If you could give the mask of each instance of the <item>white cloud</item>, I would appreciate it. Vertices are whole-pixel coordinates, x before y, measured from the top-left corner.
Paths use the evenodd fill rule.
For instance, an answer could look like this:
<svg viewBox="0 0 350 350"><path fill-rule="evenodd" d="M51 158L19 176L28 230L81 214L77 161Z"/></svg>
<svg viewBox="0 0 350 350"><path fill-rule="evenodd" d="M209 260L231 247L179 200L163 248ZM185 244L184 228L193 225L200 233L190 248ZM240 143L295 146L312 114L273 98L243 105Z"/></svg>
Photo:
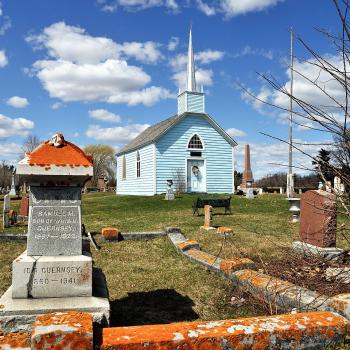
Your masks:
<svg viewBox="0 0 350 350"><path fill-rule="evenodd" d="M98 2L101 6L102 10L106 12L115 12L120 7L128 11L139 11L147 9L154 7L163 7L172 12L177 13L179 9L179 6L175 0L98 0Z"/></svg>
<svg viewBox="0 0 350 350"><path fill-rule="evenodd" d="M246 45L241 51L233 55L234 58L242 57L251 55L256 56L261 56L266 58L270 60L272 60L274 56L272 50L259 49L255 49L250 46L251 45Z"/></svg>
<svg viewBox="0 0 350 350"><path fill-rule="evenodd" d="M15 108L24 108L28 106L29 104L29 100L28 102L27 98L17 96L13 96L7 100L6 103L6 104Z"/></svg>
<svg viewBox="0 0 350 350"><path fill-rule="evenodd" d="M195 54L194 58L197 65L198 64L209 64L215 61L221 60L224 57L225 53L221 51L208 49L207 50L201 51ZM187 60L187 54L179 54L169 60L169 63L172 69L177 70L185 69L186 68Z"/></svg>
<svg viewBox="0 0 350 350"><path fill-rule="evenodd" d="M29 130L33 128L34 126L34 122L30 120L23 118L11 118L4 115L0 114L0 138L6 138L15 135L24 136L28 134Z"/></svg>
<svg viewBox="0 0 350 350"><path fill-rule="evenodd" d="M171 38L168 43L167 47L169 51L174 51L178 46L179 42L179 38L177 37L171 37Z"/></svg>
<svg viewBox="0 0 350 350"><path fill-rule="evenodd" d="M0 68L5 67L8 63L8 59L4 50L0 50Z"/></svg>
<svg viewBox="0 0 350 350"><path fill-rule="evenodd" d="M235 137L243 137L247 135L245 132L239 129L233 128L228 128L226 131L227 134L234 138Z"/></svg>
<svg viewBox="0 0 350 350"><path fill-rule="evenodd" d="M164 57L159 50L160 44L150 41L144 43L134 42L126 42L121 45L118 45L118 50L123 53L128 57L132 57L139 61L143 63L156 63Z"/></svg>
<svg viewBox="0 0 350 350"><path fill-rule="evenodd" d="M283 2L285 0L227 0L220 0L220 11L224 13L227 18L230 18L238 15L242 15L246 14L250 12L256 12L265 10L271 7L276 6L279 2Z"/></svg>
<svg viewBox="0 0 350 350"><path fill-rule="evenodd" d="M132 57L145 63L155 63L163 57L158 49L159 45L150 41L143 43L127 43L119 44L107 38L101 37L93 37L87 34L84 29L67 25L62 21L45 28L41 34L28 36L27 40L36 48L46 49L50 58L45 60L38 60L33 64L31 73L36 75L50 95L65 102L78 101L102 101L112 103L125 103L131 105L142 103L148 106L159 101L160 99L172 97L169 91L163 88L154 86L147 86L151 81L151 77L140 67L128 64L125 57Z"/></svg>
<svg viewBox="0 0 350 350"><path fill-rule="evenodd" d="M281 143L272 143L250 144L251 160L251 164L254 178L257 179L269 174L273 174L279 172L288 172L288 153L289 147L287 143ZM297 150L293 150L293 156L294 172L298 174L304 174L313 169L312 159ZM244 171L244 160L245 146L243 142L235 148L236 170L240 171ZM306 153L312 156L316 155L318 151L322 146L316 144L320 142L314 142L314 144L310 145L306 142L301 140L294 140L302 144L296 146Z"/></svg>
<svg viewBox="0 0 350 350"><path fill-rule="evenodd" d="M0 35L4 35L6 31L10 28L12 24L11 25L11 20L9 16L4 15L2 7L2 3L0 0Z"/></svg>
<svg viewBox="0 0 350 350"><path fill-rule="evenodd" d="M1 157L7 158L11 157L12 159L14 158L18 158L19 155L23 152L22 149L21 145L20 145L16 143L12 142L10 143L0 143L0 151Z"/></svg>
<svg viewBox="0 0 350 350"><path fill-rule="evenodd" d="M63 105L63 103L61 102L56 102L51 105L51 109L56 110L62 107Z"/></svg>
<svg viewBox="0 0 350 350"><path fill-rule="evenodd" d="M104 109L97 109L95 110L89 110L88 112L90 117L103 121L110 122L116 122L116 123L121 121L121 117L120 116L108 111Z"/></svg>
<svg viewBox="0 0 350 350"><path fill-rule="evenodd" d="M216 11L215 7L209 5L201 0L196 0L196 2L198 9L206 15L209 16L215 15L217 11Z"/></svg>
<svg viewBox="0 0 350 350"><path fill-rule="evenodd" d="M87 136L96 140L99 141L109 142L116 145L119 144L125 144L131 141L149 126L148 124L128 124L130 125L108 128L103 128L98 125L89 125L89 126L86 132Z"/></svg>
<svg viewBox="0 0 350 350"><path fill-rule="evenodd" d="M203 85L204 86L211 86L213 83L213 70L199 69L197 70L196 71L196 78L197 88ZM177 72L173 74L171 78L180 89L184 89L186 85L186 72L184 69L183 71Z"/></svg>
<svg viewBox="0 0 350 350"><path fill-rule="evenodd" d="M332 99L333 97L339 104L344 105L345 101L345 93L342 85L328 73L316 67L317 62L312 58L308 61L303 61L295 60L294 66L293 95L298 99L306 103L317 107L331 115L335 120L341 123L344 121L343 116L339 114L339 108ZM287 110L290 108L290 100L288 96L276 90L262 86L258 92L253 92L250 88L248 91L241 94L242 99L253 106L253 108L263 114L276 117L279 123L285 124L288 119L286 112L272 107L267 106L263 101ZM330 64L335 69L343 70L343 65L341 57L328 55L324 57ZM286 68L285 72L286 78L285 83L281 85L286 91L290 91L290 71ZM294 113L294 119L297 123L306 125L310 121ZM293 110L296 112L302 111L295 102ZM316 119L322 119L316 114L312 116ZM260 101L249 95L249 93L257 97ZM297 128L307 130L305 127ZM327 93L322 92L323 88ZM347 69L349 71L350 65Z"/></svg>

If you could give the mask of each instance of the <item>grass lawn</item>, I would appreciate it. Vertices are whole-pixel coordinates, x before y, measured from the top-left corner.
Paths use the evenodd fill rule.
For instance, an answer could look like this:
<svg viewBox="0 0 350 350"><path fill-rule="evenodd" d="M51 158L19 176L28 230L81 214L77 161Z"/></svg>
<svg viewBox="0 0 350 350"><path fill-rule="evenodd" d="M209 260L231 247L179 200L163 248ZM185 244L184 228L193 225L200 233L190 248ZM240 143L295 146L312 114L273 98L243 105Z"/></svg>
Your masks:
<svg viewBox="0 0 350 350"><path fill-rule="evenodd" d="M231 284L218 276L180 256L165 238L146 241L128 241L104 244L99 252L93 252L95 265L103 269L107 279L110 295L114 325L128 325L171 322L200 319L212 320L256 315L258 310L246 306L235 308L229 302L233 293ZM298 233L298 225L291 224L288 203L284 197L277 195L267 195L250 200L235 195L232 200L232 215L222 215L223 208L214 209L214 225L223 225L233 227L235 235L225 238L212 232L204 232L199 229L204 220L203 216L192 216L191 204L195 196L185 195L173 201L163 201L164 196L146 197L116 196L110 193L96 193L83 195L83 221L90 232L100 233L102 227L114 226L125 232L130 231L159 231L170 225L180 227L187 238L194 239L200 243L203 250L222 257L247 256L257 261L283 257ZM1 242L0 251L0 275L3 281L0 285L0 293L3 293L10 284L12 260L25 249L25 244L13 242ZM345 241L339 236L338 245L346 247ZM22 226L18 228L11 228L9 232L24 231Z"/></svg>

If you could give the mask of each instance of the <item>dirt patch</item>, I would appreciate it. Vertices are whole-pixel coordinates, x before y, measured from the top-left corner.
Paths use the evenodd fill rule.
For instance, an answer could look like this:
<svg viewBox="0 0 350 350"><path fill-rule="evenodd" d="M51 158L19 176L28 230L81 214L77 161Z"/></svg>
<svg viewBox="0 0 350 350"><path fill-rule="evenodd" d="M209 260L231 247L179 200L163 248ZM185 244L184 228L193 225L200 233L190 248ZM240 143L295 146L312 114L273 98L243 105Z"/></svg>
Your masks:
<svg viewBox="0 0 350 350"><path fill-rule="evenodd" d="M337 280L336 277L326 277L326 269L330 267L337 268L350 268L350 256L346 254L345 262L341 263L330 260L329 262L319 258L307 259L293 254L291 250L285 249L285 259L273 259L266 261L257 262L257 267L260 271L269 275L309 289L328 296L334 296L343 293L348 293L350 290L350 284Z"/></svg>

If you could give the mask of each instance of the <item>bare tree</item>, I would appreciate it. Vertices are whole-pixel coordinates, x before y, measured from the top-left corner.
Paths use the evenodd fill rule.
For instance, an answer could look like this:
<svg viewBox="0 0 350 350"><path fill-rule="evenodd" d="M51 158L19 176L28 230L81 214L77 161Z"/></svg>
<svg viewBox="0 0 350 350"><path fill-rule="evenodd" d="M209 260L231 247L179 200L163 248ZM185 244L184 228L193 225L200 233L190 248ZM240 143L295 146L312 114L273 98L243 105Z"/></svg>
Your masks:
<svg viewBox="0 0 350 350"><path fill-rule="evenodd" d="M96 186L97 182L99 176L104 176L113 184L115 179L116 171L116 164L115 152L112 147L107 145L98 144L96 145L89 145L83 148L84 152L93 156L93 177L91 182L93 186Z"/></svg>
<svg viewBox="0 0 350 350"><path fill-rule="evenodd" d="M39 139L36 135L29 134L23 143L22 148L23 154L29 153L33 151L36 147L40 145L41 141Z"/></svg>
<svg viewBox="0 0 350 350"><path fill-rule="evenodd" d="M173 180L175 185L176 193L179 194L186 192L186 178L184 170L181 168L174 168L172 172Z"/></svg>
<svg viewBox="0 0 350 350"><path fill-rule="evenodd" d="M11 185L11 180L14 169L14 167L10 165L8 165L5 161L1 161L0 164L0 187L4 188Z"/></svg>

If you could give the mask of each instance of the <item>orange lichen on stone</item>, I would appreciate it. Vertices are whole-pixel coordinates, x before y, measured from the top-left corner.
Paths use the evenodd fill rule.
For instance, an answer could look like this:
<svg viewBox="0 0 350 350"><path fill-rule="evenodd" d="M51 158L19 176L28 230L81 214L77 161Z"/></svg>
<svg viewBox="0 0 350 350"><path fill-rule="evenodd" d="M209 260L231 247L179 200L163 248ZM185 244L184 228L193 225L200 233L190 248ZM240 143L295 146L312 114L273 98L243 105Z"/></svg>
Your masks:
<svg viewBox="0 0 350 350"><path fill-rule="evenodd" d="M179 323L160 325L108 328L103 328L103 340L101 350L174 350L183 349L208 350L237 349L250 349L259 350L275 348L297 348L321 345L325 343L330 344L344 339L349 329L350 323L344 318L331 312L321 311L315 312L250 318L218 321Z"/></svg>
<svg viewBox="0 0 350 350"><path fill-rule="evenodd" d="M233 234L233 229L228 227L220 226L219 228L218 226L217 233L220 234Z"/></svg>
<svg viewBox="0 0 350 350"><path fill-rule="evenodd" d="M73 144L67 141L65 143L62 147L56 147L52 145L48 141L43 143L30 153L28 153L28 164L30 165L49 166L47 165L66 166L79 166L92 167L92 156L85 154L80 148ZM45 170L49 170L48 166Z"/></svg>
<svg viewBox="0 0 350 350"><path fill-rule="evenodd" d="M326 301L324 305L326 309L330 309L340 313L341 314L347 318L350 319L350 293L343 293L345 294L340 294L330 298Z"/></svg>
<svg viewBox="0 0 350 350"><path fill-rule="evenodd" d="M187 255L196 259L199 260L203 261L211 265L213 265L217 259L217 257L208 253L201 251L197 249L191 249L186 252Z"/></svg>
<svg viewBox="0 0 350 350"><path fill-rule="evenodd" d="M245 269L250 268L248 269L255 268L255 265L253 261L247 258L233 258L231 259L223 259L220 263L220 268L224 273L229 274L234 271Z"/></svg>
<svg viewBox="0 0 350 350"><path fill-rule="evenodd" d="M187 241L178 243L175 245L183 251L190 249L194 247L198 247L199 245L200 244L196 241L194 240L189 240Z"/></svg>
<svg viewBox="0 0 350 350"><path fill-rule="evenodd" d="M120 231L116 228L110 227L105 227L107 228L103 228L101 232L104 239L107 240L119 240L121 239L121 235Z"/></svg>
<svg viewBox="0 0 350 350"><path fill-rule="evenodd" d="M72 311L70 312L60 312L43 315L36 317L32 331L31 341L32 343L32 349L39 350L45 349L80 350L92 350L93 342L93 332L92 317L89 313L76 312Z"/></svg>
<svg viewBox="0 0 350 350"><path fill-rule="evenodd" d="M0 350L11 349L18 349L22 348L23 349L28 348L29 350L31 345L30 340L30 333L24 332L12 332L14 333L9 333L4 335L0 335Z"/></svg>

